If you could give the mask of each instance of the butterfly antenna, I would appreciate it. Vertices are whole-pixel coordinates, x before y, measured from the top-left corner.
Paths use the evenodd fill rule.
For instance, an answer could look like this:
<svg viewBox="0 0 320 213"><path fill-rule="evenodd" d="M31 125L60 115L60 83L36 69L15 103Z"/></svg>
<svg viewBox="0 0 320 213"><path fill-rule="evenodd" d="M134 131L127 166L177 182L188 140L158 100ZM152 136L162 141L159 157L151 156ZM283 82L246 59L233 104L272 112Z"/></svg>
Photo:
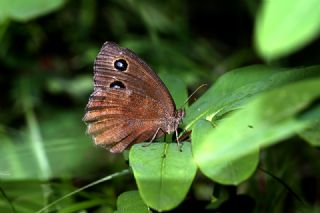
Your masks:
<svg viewBox="0 0 320 213"><path fill-rule="evenodd" d="M205 86L207 86L207 84L203 84L201 85L190 95L181 108L183 108L183 106L185 106L194 94L200 89Z"/></svg>
<svg viewBox="0 0 320 213"><path fill-rule="evenodd" d="M182 106L181 108L183 108L188 102L195 93L200 89L205 86L207 86L207 84L203 84L201 85L190 95ZM183 135L187 130L184 129L181 135ZM179 138L177 133L176 131L177 142L179 142L178 138ZM182 121L183 123L183 120Z"/></svg>

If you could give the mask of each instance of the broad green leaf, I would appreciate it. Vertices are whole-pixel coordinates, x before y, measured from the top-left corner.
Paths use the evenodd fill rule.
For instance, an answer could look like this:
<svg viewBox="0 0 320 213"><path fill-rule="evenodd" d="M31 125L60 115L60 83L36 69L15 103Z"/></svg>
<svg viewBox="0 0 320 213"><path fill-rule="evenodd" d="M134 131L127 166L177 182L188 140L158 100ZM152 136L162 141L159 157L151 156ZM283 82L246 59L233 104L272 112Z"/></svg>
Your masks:
<svg viewBox="0 0 320 213"><path fill-rule="evenodd" d="M232 161L240 158L260 148L266 147L292 135L297 131L304 129L310 125L316 120L320 118L320 107L310 109L308 108L316 98L320 97L320 92L319 88L320 82L320 78L302 81L284 86L265 93L261 94L247 104L244 109L235 112L227 118L223 120L219 123L218 127L207 133L201 144L194 148L197 150L197 164L222 164L227 161ZM197 134L195 131L193 134Z"/></svg>
<svg viewBox="0 0 320 213"><path fill-rule="evenodd" d="M159 75L167 87L171 94L175 102L177 107L182 107L183 105L186 101L188 97L187 92L187 87L185 83L182 79L175 75L166 73L160 73Z"/></svg>
<svg viewBox="0 0 320 213"><path fill-rule="evenodd" d="M4 20L4 19L8 18L21 21L26 21L48 13L53 11L57 9L63 5L65 1L66 0L49 0L51 1L45 0L9 0L11 1L4 0L0 0L0 21Z"/></svg>
<svg viewBox="0 0 320 213"><path fill-rule="evenodd" d="M214 131L213 127L211 123L205 120L199 120L193 129L192 140L192 150L194 158L198 166L202 173L203 173L211 179L217 182L224 184L232 184L236 185L250 177L255 170L258 164L259 156L259 151L257 150L247 155L242 157L235 160L227 160L223 162L217 161L201 161L201 157L203 150L201 149L204 144L208 132ZM215 144L214 140L212 140L211 143Z"/></svg>
<svg viewBox="0 0 320 213"><path fill-rule="evenodd" d="M315 146L320 146L320 119L316 121L315 122L312 126L311 126L307 128L300 132L299 133L299 134L301 137L312 145Z"/></svg>
<svg viewBox="0 0 320 213"><path fill-rule="evenodd" d="M123 193L118 197L117 204L117 210L113 213L129 213L127 212L134 213L151 213L151 212L148 207L142 200L140 196L138 191L128 191Z"/></svg>
<svg viewBox="0 0 320 213"><path fill-rule="evenodd" d="M132 168L134 176L136 180L141 197L147 205L159 211L163 211L173 209L183 201L191 185L196 173L196 166L192 158L191 147L190 143L183 142L182 150L180 151L176 143L153 143L146 147L144 143L134 145L130 151L129 158L130 165Z"/></svg>
<svg viewBox="0 0 320 213"><path fill-rule="evenodd" d="M186 116L184 122L186 125L186 129L191 129L194 124L200 119L214 120L223 115L223 114L241 107L255 96L260 93L288 83L308 78L320 76L320 66L296 69L292 69L276 68L258 65L240 68L225 74L220 78L217 81L209 90L187 109Z"/></svg>
<svg viewBox="0 0 320 213"><path fill-rule="evenodd" d="M255 29L255 35L257 50L265 59L273 59L287 55L293 52L309 43L319 35L320 31L320 5L318 0L271 0L267 1L262 1L262 7L257 17Z"/></svg>

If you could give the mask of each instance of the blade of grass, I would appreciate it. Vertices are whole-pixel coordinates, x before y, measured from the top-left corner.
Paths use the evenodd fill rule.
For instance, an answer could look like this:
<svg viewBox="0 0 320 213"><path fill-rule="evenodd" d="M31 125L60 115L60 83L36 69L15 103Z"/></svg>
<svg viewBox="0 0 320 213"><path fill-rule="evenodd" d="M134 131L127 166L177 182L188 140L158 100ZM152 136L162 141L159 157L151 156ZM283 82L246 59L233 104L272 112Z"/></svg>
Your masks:
<svg viewBox="0 0 320 213"><path fill-rule="evenodd" d="M39 125L34 112L33 107L31 94L30 83L28 80L22 80L20 83L20 91L22 99L21 103L25 117L29 134L29 141L31 149L33 152L37 162L40 173L38 173L38 178L46 180L52 175L52 171L50 165L45 149ZM52 192L51 186L48 184L42 184L41 186L43 190L44 201L44 205L46 205L50 199Z"/></svg>
<svg viewBox="0 0 320 213"><path fill-rule="evenodd" d="M3 197L8 203L13 213L16 213L17 212L14 207L10 199L6 194L4 190L0 187L0 193Z"/></svg>
<svg viewBox="0 0 320 213"><path fill-rule="evenodd" d="M98 184L109 180L115 177L116 177L128 174L131 171L128 169L126 169L121 171L105 177L93 182L67 194L51 203L47 205L41 209L36 212L36 213L40 213L44 212L54 205L63 200L67 198L68 197L72 196L75 194L88 188Z"/></svg>
<svg viewBox="0 0 320 213"><path fill-rule="evenodd" d="M31 93L30 82L27 80L21 80L20 85L21 102L26 121L29 134L30 145L32 150L33 151L40 170L39 178L44 179L48 179L52 173L48 159L46 155L45 149L38 122L36 118L36 116L33 110L33 106Z"/></svg>

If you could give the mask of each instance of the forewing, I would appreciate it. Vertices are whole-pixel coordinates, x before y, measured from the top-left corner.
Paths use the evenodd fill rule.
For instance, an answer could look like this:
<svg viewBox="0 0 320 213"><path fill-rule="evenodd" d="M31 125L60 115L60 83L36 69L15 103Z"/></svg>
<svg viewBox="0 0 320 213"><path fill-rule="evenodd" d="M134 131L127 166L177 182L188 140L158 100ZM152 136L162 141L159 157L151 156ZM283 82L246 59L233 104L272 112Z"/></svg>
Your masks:
<svg viewBox="0 0 320 213"><path fill-rule="evenodd" d="M167 88L160 79L146 63L142 60L134 53L128 49L121 48L117 44L110 42L106 42L101 49L96 59L94 66L94 76L95 88L101 88L110 87L111 84L117 81L123 83L126 89L151 99L155 100L163 109L162 111L168 115L162 115L164 116L173 115L175 109L175 105L173 100ZM126 60L128 66L126 70L120 71L115 68L115 62L120 59Z"/></svg>

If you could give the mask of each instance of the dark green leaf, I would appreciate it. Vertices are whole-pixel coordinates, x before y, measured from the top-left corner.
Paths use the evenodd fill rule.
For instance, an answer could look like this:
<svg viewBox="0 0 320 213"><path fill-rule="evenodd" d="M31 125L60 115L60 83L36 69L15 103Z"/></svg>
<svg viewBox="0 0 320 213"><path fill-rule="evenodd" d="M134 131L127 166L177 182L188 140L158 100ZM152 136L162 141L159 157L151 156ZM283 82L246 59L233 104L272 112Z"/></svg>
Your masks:
<svg viewBox="0 0 320 213"><path fill-rule="evenodd" d="M185 83L178 76L166 73L160 73L159 75L169 90L178 108L182 107L183 105L186 101L188 97L187 94L187 87Z"/></svg>

